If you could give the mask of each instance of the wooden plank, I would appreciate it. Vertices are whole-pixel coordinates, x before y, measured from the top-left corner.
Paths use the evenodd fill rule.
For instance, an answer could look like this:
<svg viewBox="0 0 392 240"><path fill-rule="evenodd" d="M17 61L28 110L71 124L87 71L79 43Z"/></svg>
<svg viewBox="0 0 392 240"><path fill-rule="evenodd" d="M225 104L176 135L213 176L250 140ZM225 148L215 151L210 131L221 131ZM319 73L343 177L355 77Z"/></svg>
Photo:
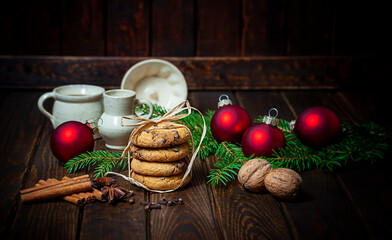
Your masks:
<svg viewBox="0 0 392 240"><path fill-rule="evenodd" d="M206 185L206 173L199 158L197 158L194 163L192 171L192 179L188 186L175 192L162 194L154 193L150 193L150 200L156 203L164 197L168 199L177 199L182 198L185 204L184 205L162 206L162 209L156 210L152 210L150 214L151 234L151 239L181 239L185 237L188 239L222 239L222 237L215 217L217 213L212 209L211 200Z"/></svg>
<svg viewBox="0 0 392 240"><path fill-rule="evenodd" d="M304 0L300 1L288 1L288 31L287 54L290 55L324 55L328 56L332 54L332 40L333 28L332 24L333 14L333 1L311 1Z"/></svg>
<svg viewBox="0 0 392 240"><path fill-rule="evenodd" d="M9 89L0 89L0 107L1 107L4 100L10 93Z"/></svg>
<svg viewBox="0 0 392 240"><path fill-rule="evenodd" d="M148 0L138 1L130 1L114 0L107 3L107 19L106 17L107 24L107 55L112 56L148 56L149 50L149 24L150 26L149 17L150 5Z"/></svg>
<svg viewBox="0 0 392 240"><path fill-rule="evenodd" d="M391 52L391 48L390 43L392 39L387 30L392 19L389 13L389 7L388 2L382 1L377 1L372 4L369 4L365 1L360 1L351 0L342 2L334 3L339 7L335 7L336 15L335 20L336 24L335 31L335 55L352 55L375 54L383 54Z"/></svg>
<svg viewBox="0 0 392 240"><path fill-rule="evenodd" d="M132 185L120 177L113 175L107 175L117 180L117 185L125 188L125 189L134 191L135 204L131 204L128 202L130 197L129 195L119 202L113 205L106 202L103 203L97 202L93 204L89 204L84 207L83 216L80 228L80 239L146 239L147 233L146 216L144 208L139 203L148 199L145 191ZM95 150L111 150L106 148L102 139L96 140ZM89 169L89 173L92 177L93 175L94 168ZM128 175L128 172L120 172L121 174ZM115 173L120 170L114 169Z"/></svg>
<svg viewBox="0 0 392 240"><path fill-rule="evenodd" d="M213 1L205 0L197 0L197 15L198 23L196 56L240 56L241 26L241 4L239 0L217 0Z"/></svg>
<svg viewBox="0 0 392 240"><path fill-rule="evenodd" d="M392 181L392 177L388 171L392 166L391 162L392 154L390 146L383 160L379 160L374 164L366 163L352 164L341 171L338 175L337 180L345 191L347 195L354 204L355 210L360 217L360 219L364 222L365 228L374 239L382 239L392 234L392 226L391 222L387 220L392 212L390 204L392 200L392 193L388 184ZM383 126L389 126L389 113L384 110L388 109L389 99L389 93L385 90L380 91L352 92L344 92L332 95L332 99L340 108L339 110L348 114L352 118L348 121L363 122L375 121ZM367 194L364 198L364 190ZM368 97L364 98L365 94Z"/></svg>
<svg viewBox="0 0 392 240"><path fill-rule="evenodd" d="M233 57L211 58L197 57L185 58L165 57L164 59L175 64L184 75L189 89L194 90L209 89L214 90L225 89L332 89L344 87L369 88L386 86L391 76L391 59L384 57L247 57L239 58ZM60 85L76 83L91 84L118 88L125 73L134 64L147 58L111 57L13 57L1 56L0 61L0 87L34 87L49 88Z"/></svg>
<svg viewBox="0 0 392 240"><path fill-rule="evenodd" d="M369 238L368 234L364 229L362 223L353 209L353 203L349 201L344 191L336 181L334 175L316 170L312 170L301 173L304 183L301 197L297 201L291 202L285 202L284 208L296 229L297 233L300 238L308 239L315 238L319 239L348 238L353 238L357 239ZM293 110L295 114L295 118L304 110L310 107L320 105L328 107L337 112L336 107L325 92L316 91L305 92L301 91L284 92L283 96L285 97ZM339 114L340 118L345 116ZM328 221L326 219L335 219Z"/></svg>
<svg viewBox="0 0 392 240"><path fill-rule="evenodd" d="M14 40L16 45L15 54L22 55L61 55L61 47L60 45L61 41L60 37L61 25L61 2L55 1L40 0L38 1L24 1L18 4L18 8L19 8L14 17L16 31Z"/></svg>
<svg viewBox="0 0 392 240"><path fill-rule="evenodd" d="M150 193L150 201L157 202L164 197L168 199L177 199L182 198L186 204L175 206L164 206L159 210L152 210L150 214L151 230L151 239L180 239L184 237L191 239L222 239L221 232L216 217L217 213L206 185L206 172L204 160L196 158L192 170L192 179L188 186L175 192L162 194ZM189 99L192 105L197 108L199 107L197 99L203 96L190 92ZM198 109L202 111L205 109Z"/></svg>
<svg viewBox="0 0 392 240"><path fill-rule="evenodd" d="M28 204L19 203L19 208L16 216L11 235L13 239L77 239L77 229L81 208L67 202L57 199L57 200ZM27 182L23 188L31 187L41 179L46 179L51 178L60 179L66 175L70 177L77 176L74 174L66 174L62 164L53 155L50 148L50 139L53 128L51 122L45 119L43 126L43 134L40 144L37 148L33 163L29 171ZM42 123L42 118L37 117Z"/></svg>
<svg viewBox="0 0 392 240"><path fill-rule="evenodd" d="M42 130L42 119L35 106L41 92L9 91L9 94L5 95L0 108L0 112L1 116L0 121L1 126L0 131L0 150L2 153L1 161L2 165L0 172L1 176L0 181L0 191L4 194L0 199L0 235L6 237L9 235L18 206L18 194L24 182L26 172L27 172L35 153L35 148L39 143Z"/></svg>
<svg viewBox="0 0 392 240"><path fill-rule="evenodd" d="M1 10L0 8L0 54L5 55L11 55L15 54L15 32L16 26L15 28L16 23L14 20L15 16L17 12L17 4L12 1L8 1L3 3Z"/></svg>
<svg viewBox="0 0 392 240"><path fill-rule="evenodd" d="M103 0L96 0L82 1L73 0L62 1L62 55L83 56L104 56L106 52L105 49L105 44L103 12Z"/></svg>
<svg viewBox="0 0 392 240"><path fill-rule="evenodd" d="M152 1L152 28L151 32L152 36L152 56L193 56L195 43L194 42L194 8L193 10L194 1L190 0L189 1L175 0L177 1L169 0Z"/></svg>
<svg viewBox="0 0 392 240"><path fill-rule="evenodd" d="M271 195L263 194L254 194L243 190L238 181L235 180L226 186L221 184L214 188L210 184L208 187L210 194L210 199L212 199L216 213L216 217L222 230L222 234L225 239L248 239L256 237L270 239L291 239L292 237L284 216L281 211L279 204ZM216 109L217 97L224 92L210 91L212 92L194 92L193 104L203 110L208 109ZM206 161L206 167L207 171L212 168L217 159L210 157ZM234 104L238 104L238 100L242 102L242 97L237 99L230 92L229 95Z"/></svg>
<svg viewBox="0 0 392 240"><path fill-rule="evenodd" d="M388 88L380 88L376 90L370 90L340 91L335 94L333 100L336 100L336 105L341 106L341 111L344 111L351 116L351 121L362 123L372 121L376 123L387 127L390 123L390 114L388 110L390 105L390 92Z"/></svg>
<svg viewBox="0 0 392 240"><path fill-rule="evenodd" d="M243 26L241 55L248 56L260 56L283 55L285 54L285 34L286 26L284 22L285 18L285 1L283 0L275 1L277 0L243 0Z"/></svg>

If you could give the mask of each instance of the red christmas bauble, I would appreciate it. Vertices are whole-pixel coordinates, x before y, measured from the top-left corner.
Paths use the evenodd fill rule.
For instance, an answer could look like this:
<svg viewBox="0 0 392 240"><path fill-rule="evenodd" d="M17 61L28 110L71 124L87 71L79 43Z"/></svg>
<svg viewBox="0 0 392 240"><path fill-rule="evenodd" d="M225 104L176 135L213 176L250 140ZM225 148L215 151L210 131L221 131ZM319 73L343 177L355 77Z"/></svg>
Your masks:
<svg viewBox="0 0 392 240"><path fill-rule="evenodd" d="M295 123L294 130L298 138L303 144L314 147L321 147L331 143L334 139L341 131L341 122L337 115L331 110L325 107L318 106L316 107L312 107L307 109L301 113Z"/></svg>
<svg viewBox="0 0 392 240"><path fill-rule="evenodd" d="M251 120L249 114L242 108L238 106L234 105L226 105L219 108L214 114L211 119L210 125L212 134L217 141L221 142L225 141L233 143L240 142L243 134L246 130L251 124Z"/></svg>
<svg viewBox="0 0 392 240"><path fill-rule="evenodd" d="M92 151L94 148L94 139L92 134L91 129L82 123L75 121L68 121L58 126L52 133L50 143L51 149L55 157L62 162L66 162L74 157L83 153L87 151Z"/></svg>
<svg viewBox="0 0 392 240"><path fill-rule="evenodd" d="M278 148L284 147L286 142L285 138L283 134L277 127L265 124L266 123L257 123L248 128L244 134L242 138L242 149L245 156L250 157L253 153L255 157L262 157L260 156L268 157L272 155L274 150L278 150Z"/></svg>

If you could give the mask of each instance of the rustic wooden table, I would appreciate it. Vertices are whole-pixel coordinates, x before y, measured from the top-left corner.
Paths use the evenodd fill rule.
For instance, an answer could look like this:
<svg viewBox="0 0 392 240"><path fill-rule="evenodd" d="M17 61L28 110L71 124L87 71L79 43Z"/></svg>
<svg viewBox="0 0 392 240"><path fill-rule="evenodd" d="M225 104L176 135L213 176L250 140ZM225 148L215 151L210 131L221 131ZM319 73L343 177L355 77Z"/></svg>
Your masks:
<svg viewBox="0 0 392 240"><path fill-rule="evenodd" d="M295 201L281 201L266 193L255 194L244 191L235 180L227 186L212 187L206 183L208 172L216 160L213 156L204 161L199 159L194 164L192 181L186 188L172 193L164 194L150 193L124 182L119 184L135 191L136 204L132 205L126 202L121 202L116 205L105 203L96 203L78 207L60 200L31 204L21 204L19 194L20 189L33 186L39 179L60 178L67 174L51 152L49 144L52 127L50 123L38 110L36 103L43 90L23 90L2 88L0 92L0 150L1 154L0 185L1 198L0 231L2 238L17 239L201 239L382 239L392 235L391 210L392 194L389 185L392 181L390 170L392 157L388 152L384 159L373 164L365 163L350 165L334 174L313 170L300 173L304 182L302 194ZM189 98L191 104L204 112L208 109L215 109L219 94L226 93L233 99L234 103L246 108L253 119L266 113L271 106L279 109L279 117L289 120L294 119L305 108L316 105L324 105L336 111L342 120L348 122L361 122L373 120L379 123L386 124L391 120L387 119L389 92L295 91L272 91L190 91ZM148 212L138 203L143 200L156 201L163 197L172 198L184 198L185 205L168 207ZM95 149L105 149L102 140L97 140ZM84 170L70 176L85 174Z"/></svg>

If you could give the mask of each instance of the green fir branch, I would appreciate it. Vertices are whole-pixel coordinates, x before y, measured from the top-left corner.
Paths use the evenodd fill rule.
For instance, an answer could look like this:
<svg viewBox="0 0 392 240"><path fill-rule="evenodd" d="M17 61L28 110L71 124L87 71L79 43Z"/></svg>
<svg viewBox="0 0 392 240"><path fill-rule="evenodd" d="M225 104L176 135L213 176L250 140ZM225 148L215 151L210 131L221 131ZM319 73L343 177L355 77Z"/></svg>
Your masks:
<svg viewBox="0 0 392 240"><path fill-rule="evenodd" d="M65 163L64 167L67 173L72 173L76 171L98 165L94 172L96 173L94 177L100 177L107 173L103 171L103 170L112 168L106 166L109 161L112 165L119 166L123 169L128 165L124 158L121 158L121 153L117 152L111 152L103 150L98 150L96 151L83 153L77 156ZM103 169L100 171L96 169Z"/></svg>
<svg viewBox="0 0 392 240"><path fill-rule="evenodd" d="M214 164L214 168L210 170L209 179L207 182L212 184L215 187L218 183L222 183L226 185L230 181L235 179L238 171L247 160L252 159L245 157L242 151L241 146L226 142L221 143L216 151L215 155L219 160Z"/></svg>
<svg viewBox="0 0 392 240"><path fill-rule="evenodd" d="M108 172L113 171L113 169L118 168L120 168L121 171L124 170L127 165L125 159L117 158L106 158L96 167L94 173L96 174L93 176L98 177L102 177Z"/></svg>
<svg viewBox="0 0 392 240"><path fill-rule="evenodd" d="M154 118L158 118L162 116L167 113L167 110L162 106L156 105L158 104L153 104L153 113L151 118L154 119ZM142 113L137 115L141 116L146 115L148 114L150 110L148 105L144 104L140 104L142 105L138 105L135 109L135 112L140 113Z"/></svg>
<svg viewBox="0 0 392 240"><path fill-rule="evenodd" d="M282 119L280 119L278 127L283 133L286 139L286 146L274 152L273 156L266 158L275 168L289 168L299 171L303 171L316 168L322 170L332 172L339 168L346 166L352 162L367 161L372 163L379 159L383 158L385 151L388 147L387 141L391 139L391 129L386 129L374 123L358 124L342 124L343 131L338 141L323 148L312 148L301 143L297 137L290 129L290 122ZM219 143L215 140L211 132L210 121L215 111L208 111L204 116L206 123L206 134L198 154L201 159L205 159L209 156L214 155L217 160L212 169L210 169L207 182L215 186L220 183L226 184L233 180L237 177L238 171L246 161L250 160L253 157L245 157L242 151L240 144L234 144L225 142ZM96 177L102 176L107 172L116 169L122 170L126 169L128 162L126 158L121 158L121 153L99 150L97 151L84 153L72 159L65 164L66 171L71 173L89 167L95 167L94 172ZM179 120L178 122L187 126L192 133L195 147L197 147L200 142L203 129L203 121L199 114L193 112L187 117ZM164 108L154 104L153 118L158 118L164 115L168 111ZM148 113L149 109L147 105L142 105L137 108L138 112L144 115ZM262 117L260 116L255 122L262 122Z"/></svg>
<svg viewBox="0 0 392 240"><path fill-rule="evenodd" d="M378 159L383 158L385 150L388 148L387 139L391 137L391 132L374 123L360 124L356 123L352 125L342 124L343 130L342 135L338 141L323 148L312 148L301 143L297 137L290 129L290 122L282 119L279 122L278 128L282 131L286 139L286 146L273 153L272 157L260 157L269 161L274 168L289 168L298 171L303 171L316 168L322 170L332 172L339 168L346 166L351 162L366 161L372 163ZM208 178L208 182L215 186L219 183L226 184L238 175L238 171L245 162L252 158L246 158L243 154L240 146L235 144L221 143L215 155L218 161L210 171ZM255 122L262 122L262 117L259 117ZM221 146L226 144L226 148Z"/></svg>

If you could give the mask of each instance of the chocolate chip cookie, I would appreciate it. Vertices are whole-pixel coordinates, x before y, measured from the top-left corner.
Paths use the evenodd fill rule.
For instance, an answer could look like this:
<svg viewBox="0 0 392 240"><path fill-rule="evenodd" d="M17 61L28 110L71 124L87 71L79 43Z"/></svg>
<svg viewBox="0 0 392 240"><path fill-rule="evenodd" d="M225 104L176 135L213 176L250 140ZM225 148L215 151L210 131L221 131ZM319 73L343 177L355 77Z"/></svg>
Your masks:
<svg viewBox="0 0 392 240"><path fill-rule="evenodd" d="M146 176L138 174L134 172L132 172L131 177L151 189L158 190L170 190L176 188L181 182L184 175L185 174L182 174L166 177ZM180 187L184 187L185 186L190 182L191 178L191 174L189 174Z"/></svg>
<svg viewBox="0 0 392 240"><path fill-rule="evenodd" d="M132 156L137 159L145 161L158 162L170 162L177 161L189 155L190 149L190 144L188 142L169 148L141 148L134 145L131 148Z"/></svg>
<svg viewBox="0 0 392 240"><path fill-rule="evenodd" d="M178 126L168 123L158 123L160 124L153 125L143 130L135 136L133 140L133 144L139 147L150 148L164 148L171 147L188 142L190 139L190 133L187 128L182 126Z"/></svg>
<svg viewBox="0 0 392 240"><path fill-rule="evenodd" d="M142 161L138 159L133 158L133 159L131 163L131 167L134 172L142 175L153 176L168 176L177 175L182 173L186 170L188 165L189 159L188 157L187 157L177 161L165 163L161 162L154 162Z"/></svg>

